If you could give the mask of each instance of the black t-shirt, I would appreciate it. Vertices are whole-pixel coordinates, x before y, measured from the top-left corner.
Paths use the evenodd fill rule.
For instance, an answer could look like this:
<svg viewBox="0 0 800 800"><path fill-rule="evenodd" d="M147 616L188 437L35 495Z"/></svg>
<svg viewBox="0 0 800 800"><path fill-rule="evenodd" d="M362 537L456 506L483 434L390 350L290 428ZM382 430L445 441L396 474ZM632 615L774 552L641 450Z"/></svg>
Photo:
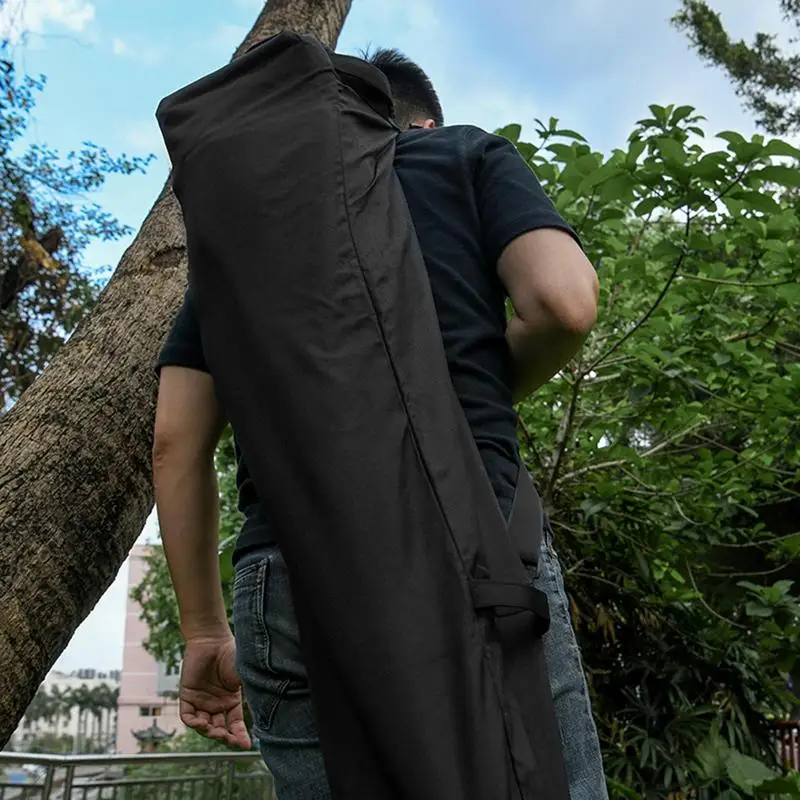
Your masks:
<svg viewBox="0 0 800 800"><path fill-rule="evenodd" d="M506 340L505 291L497 275L496 264L504 248L517 237L536 228L558 228L574 234L546 196L534 174L510 142L469 125L403 132L397 139L395 168L402 185L426 264L452 381L502 510L509 516L518 474L516 418L512 403L511 362ZM203 355L199 328L189 289L159 358L158 368L169 365L208 371ZM275 541L269 529L269 510L260 506L255 487L237 449L239 505L247 518L237 544L236 558L251 547Z"/></svg>

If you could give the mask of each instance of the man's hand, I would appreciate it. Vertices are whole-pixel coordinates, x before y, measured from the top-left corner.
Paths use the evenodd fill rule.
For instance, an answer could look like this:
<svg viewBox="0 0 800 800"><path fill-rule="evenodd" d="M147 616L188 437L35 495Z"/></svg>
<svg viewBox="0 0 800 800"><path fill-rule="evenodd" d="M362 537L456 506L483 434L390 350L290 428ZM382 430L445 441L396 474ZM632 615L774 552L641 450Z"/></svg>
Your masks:
<svg viewBox="0 0 800 800"><path fill-rule="evenodd" d="M247 750L251 747L251 741L244 720L241 684L236 668L235 657L235 643L232 636L221 638L187 639L181 673L179 698L181 719L183 723L200 734L234 747Z"/></svg>

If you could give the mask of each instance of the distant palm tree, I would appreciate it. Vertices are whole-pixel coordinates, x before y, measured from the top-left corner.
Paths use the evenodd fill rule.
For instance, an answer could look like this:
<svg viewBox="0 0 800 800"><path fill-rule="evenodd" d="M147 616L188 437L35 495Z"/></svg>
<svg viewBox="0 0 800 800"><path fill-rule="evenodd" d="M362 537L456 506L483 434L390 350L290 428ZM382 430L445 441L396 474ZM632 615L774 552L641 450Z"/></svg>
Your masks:
<svg viewBox="0 0 800 800"><path fill-rule="evenodd" d="M94 704L94 699L91 692L85 682L72 692L73 701L78 710L77 731L75 749L76 753L80 754L84 751L86 734L86 727L87 717L91 710Z"/></svg>
<svg viewBox="0 0 800 800"><path fill-rule="evenodd" d="M115 722L118 709L119 694L120 692L119 687L112 688L108 686L107 698L106 696L108 713L106 720L105 742L106 746L111 745L112 737L116 732L116 726ZM112 734L112 725L114 729Z"/></svg>
<svg viewBox="0 0 800 800"><path fill-rule="evenodd" d="M62 719L68 726L74 704L72 698L69 688L62 688L56 685L52 687L50 695L55 709L56 723L56 735L60 735L60 723Z"/></svg>
<svg viewBox="0 0 800 800"><path fill-rule="evenodd" d="M23 718L23 723L26 728L33 729L34 734L38 732L40 726L40 722L51 714L52 705L49 697L45 689L40 686L28 707Z"/></svg>
<svg viewBox="0 0 800 800"><path fill-rule="evenodd" d="M108 707L108 696L109 688L107 684L99 684L90 690L91 705L88 710L92 717L92 734L91 739L95 747L101 746L102 728L104 712Z"/></svg>

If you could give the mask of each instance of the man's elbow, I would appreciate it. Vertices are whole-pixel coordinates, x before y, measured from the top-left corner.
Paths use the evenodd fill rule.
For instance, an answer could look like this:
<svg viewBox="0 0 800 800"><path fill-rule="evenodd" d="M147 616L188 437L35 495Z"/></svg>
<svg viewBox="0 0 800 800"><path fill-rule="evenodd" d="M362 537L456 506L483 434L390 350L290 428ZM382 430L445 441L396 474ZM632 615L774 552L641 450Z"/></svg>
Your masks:
<svg viewBox="0 0 800 800"><path fill-rule="evenodd" d="M550 313L559 328L570 335L585 337L591 332L597 320L599 293L599 283L594 269L566 296L558 298L551 304Z"/></svg>

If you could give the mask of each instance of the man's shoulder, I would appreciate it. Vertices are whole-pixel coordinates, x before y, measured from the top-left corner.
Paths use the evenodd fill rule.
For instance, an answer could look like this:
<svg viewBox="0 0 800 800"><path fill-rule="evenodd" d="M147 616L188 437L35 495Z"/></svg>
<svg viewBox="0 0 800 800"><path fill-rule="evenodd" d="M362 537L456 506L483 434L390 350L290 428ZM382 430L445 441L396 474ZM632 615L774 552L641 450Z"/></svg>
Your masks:
<svg viewBox="0 0 800 800"><path fill-rule="evenodd" d="M413 162L419 158L440 160L452 165L457 162L465 166L478 160L482 157L491 143L498 137L474 125L453 125L423 130L416 129L398 134L397 154L403 162L407 157Z"/></svg>

